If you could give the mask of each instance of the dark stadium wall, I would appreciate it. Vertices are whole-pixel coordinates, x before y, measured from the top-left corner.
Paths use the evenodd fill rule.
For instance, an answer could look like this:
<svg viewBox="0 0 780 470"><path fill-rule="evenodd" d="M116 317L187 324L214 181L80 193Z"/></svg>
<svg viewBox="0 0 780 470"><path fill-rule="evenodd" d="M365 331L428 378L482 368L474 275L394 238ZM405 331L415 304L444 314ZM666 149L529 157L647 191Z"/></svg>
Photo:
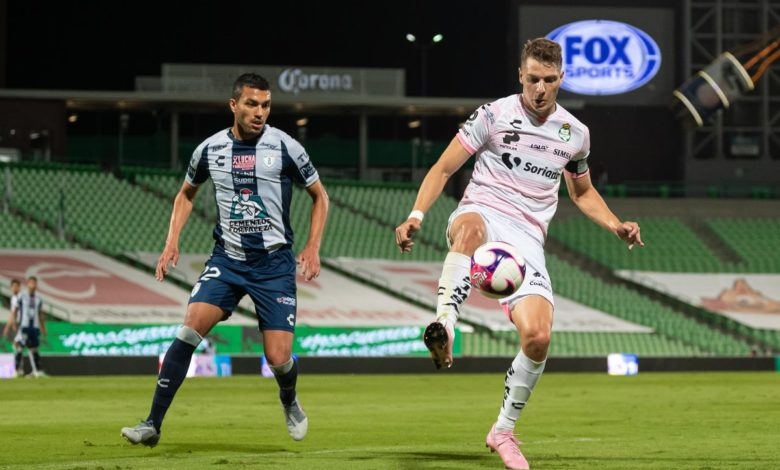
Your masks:
<svg viewBox="0 0 780 470"><path fill-rule="evenodd" d="M61 101L8 99L0 99L0 146L17 148L24 155L40 161L64 155L65 145L65 132L66 114L65 103Z"/></svg>
<svg viewBox="0 0 780 470"><path fill-rule="evenodd" d="M7 35L7 0L0 0L0 51L6 51ZM6 54L0 54L0 88L6 87L6 73L7 63Z"/></svg>
<svg viewBox="0 0 780 470"><path fill-rule="evenodd" d="M339 374L343 373L366 374L390 374L415 373L426 374L435 372L429 358L395 357L300 357L301 370L307 374ZM44 356L47 372L54 376L78 376L147 375L151 378L157 374L159 359L155 356L112 357L100 356ZM639 357L639 372L734 371L771 371L776 369L776 360L772 357ZM600 357L563 358L551 356L545 368L545 372L580 372L607 373L607 358ZM506 371L506 357L463 357L458 359L458 366L447 373L501 373ZM232 374L237 375L260 375L260 362L257 357L235 356L232 360Z"/></svg>
<svg viewBox="0 0 780 470"><path fill-rule="evenodd" d="M573 111L574 115L589 126L591 134L591 151L590 162L593 180L598 181L603 172L607 171L606 182L612 184L620 184L630 181L682 181L684 177L684 162L681 156L682 133L669 108L665 107L643 107L639 110L635 108L610 106L587 106L581 110Z"/></svg>

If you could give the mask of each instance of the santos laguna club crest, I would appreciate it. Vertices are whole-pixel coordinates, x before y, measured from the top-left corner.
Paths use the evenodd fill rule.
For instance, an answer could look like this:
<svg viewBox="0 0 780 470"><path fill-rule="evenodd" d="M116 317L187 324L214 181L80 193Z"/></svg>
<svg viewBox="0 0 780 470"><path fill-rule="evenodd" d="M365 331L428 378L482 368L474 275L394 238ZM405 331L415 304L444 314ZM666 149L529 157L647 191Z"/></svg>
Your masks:
<svg viewBox="0 0 780 470"><path fill-rule="evenodd" d="M263 163L264 163L266 167L270 168L273 167L274 163L274 157L271 155L265 155L267 156L263 157Z"/></svg>
<svg viewBox="0 0 780 470"><path fill-rule="evenodd" d="M270 230L271 226L266 209L260 197L253 194L252 190L243 187L238 194L233 196L232 200L230 216L230 231L237 233L255 233Z"/></svg>
<svg viewBox="0 0 780 470"><path fill-rule="evenodd" d="M560 139L565 142L569 142L571 138L571 125L568 123L564 123L559 130L558 133Z"/></svg>

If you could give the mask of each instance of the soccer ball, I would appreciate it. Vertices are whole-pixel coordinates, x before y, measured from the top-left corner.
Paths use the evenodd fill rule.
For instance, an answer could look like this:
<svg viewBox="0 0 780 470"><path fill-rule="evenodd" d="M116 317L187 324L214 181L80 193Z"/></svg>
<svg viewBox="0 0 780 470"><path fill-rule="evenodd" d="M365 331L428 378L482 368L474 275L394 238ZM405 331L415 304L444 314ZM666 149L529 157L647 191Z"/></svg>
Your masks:
<svg viewBox="0 0 780 470"><path fill-rule="evenodd" d="M471 284L483 295L493 299L497 299L509 296L518 290L525 276L525 260L515 247L505 242L497 241L490 241L478 247L471 258L470 279Z"/></svg>

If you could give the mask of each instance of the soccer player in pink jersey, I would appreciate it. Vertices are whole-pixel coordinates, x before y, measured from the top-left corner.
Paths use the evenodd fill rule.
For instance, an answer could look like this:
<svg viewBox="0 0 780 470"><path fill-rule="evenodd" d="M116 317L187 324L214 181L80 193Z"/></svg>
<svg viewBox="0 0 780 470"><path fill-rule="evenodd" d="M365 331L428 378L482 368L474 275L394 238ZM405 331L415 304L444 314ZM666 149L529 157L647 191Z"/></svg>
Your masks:
<svg viewBox="0 0 780 470"><path fill-rule="evenodd" d="M474 111L424 178L409 217L396 228L396 243L402 252L412 251L414 234L421 229L424 216L442 192L446 182L472 155L476 155L474 170L460 202L449 218L447 232L449 251L444 260L438 290L436 320L426 327L423 339L437 368L452 366L452 341L460 307L469 295L471 287L469 279L470 259L476 248L487 241L505 241L518 248L526 260L526 277L517 292L498 301L519 333L520 350L508 370L505 380L504 398L495 423L487 435L486 446L498 453L508 469L529 469L514 434L515 425L544 369L551 336L554 306L552 284L546 268L543 248L549 223L557 208L559 186L563 175L571 199L586 216L627 244L629 249L643 245L638 224L632 221L621 221L609 208L591 182L587 161L590 150L589 129L555 101L563 78L561 49L559 44L542 37L525 42L518 75L523 91L483 105Z"/></svg>

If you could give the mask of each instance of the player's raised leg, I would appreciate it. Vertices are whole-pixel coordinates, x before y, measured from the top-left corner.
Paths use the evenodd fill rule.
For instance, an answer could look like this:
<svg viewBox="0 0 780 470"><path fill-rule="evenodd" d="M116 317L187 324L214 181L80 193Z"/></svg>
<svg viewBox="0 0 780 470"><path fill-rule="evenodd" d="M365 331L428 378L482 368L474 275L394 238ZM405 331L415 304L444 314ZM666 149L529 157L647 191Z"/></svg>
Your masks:
<svg viewBox="0 0 780 470"><path fill-rule="evenodd" d="M461 306L469 296L471 289L469 274L471 262L471 256L476 248L486 240L486 231L485 224L480 214L473 212L465 212L456 216L448 229L448 235L451 241L450 252L445 256L438 287L436 320L426 327L423 339L430 352L436 368L451 367L453 362L452 353L452 344L454 340L454 327L458 320Z"/></svg>
<svg viewBox="0 0 780 470"><path fill-rule="evenodd" d="M511 317L519 333L521 349L509 368L505 377L504 397L496 422L487 435L486 445L490 450L499 454L508 469L528 469L529 465L519 448L519 444L514 435L515 426L531 395L544 369L551 335L553 312L553 307L547 299L538 295L527 295L514 303L511 310Z"/></svg>

